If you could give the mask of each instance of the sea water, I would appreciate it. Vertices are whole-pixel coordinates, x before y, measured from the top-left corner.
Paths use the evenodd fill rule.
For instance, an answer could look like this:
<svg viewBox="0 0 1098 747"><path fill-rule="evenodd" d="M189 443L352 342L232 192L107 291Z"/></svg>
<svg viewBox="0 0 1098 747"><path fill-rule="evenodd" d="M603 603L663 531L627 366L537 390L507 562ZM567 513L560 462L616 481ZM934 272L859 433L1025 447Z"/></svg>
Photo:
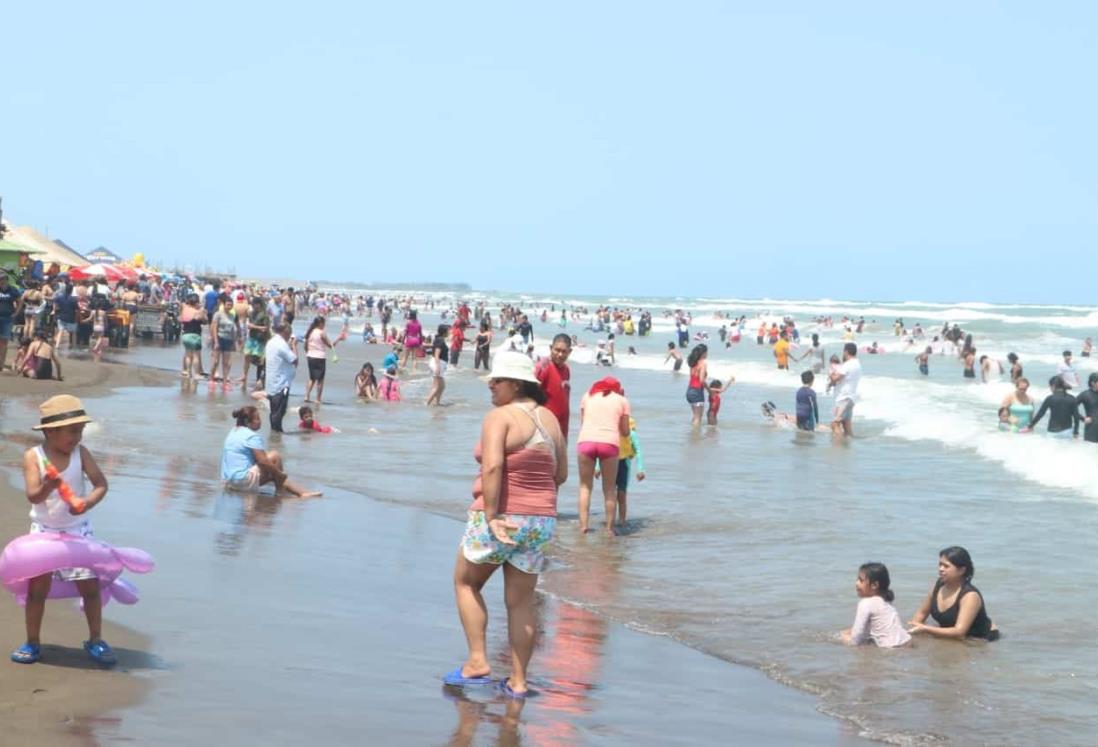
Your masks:
<svg viewBox="0 0 1098 747"><path fill-rule="evenodd" d="M572 353L572 443L577 435L579 398L595 379L611 374L623 381L643 443L647 480L631 482L627 531L616 539L576 531L576 466L560 492L561 527L543 589L601 615L734 663L758 668L782 683L817 695L822 711L858 724L866 735L898 744L1092 744L1098 724L1098 627L1093 616L1098 579L1098 445L998 431L996 408L1011 387L1005 374L986 384L963 379L956 355L933 355L928 378L920 375L912 358L946 322L973 334L978 352L1002 361L1011 350L1021 357L1038 403L1065 347L1074 349L1081 380L1098 367L1077 355L1081 339L1098 327L1098 310L1088 307L716 299L596 298L494 295L489 306L496 318L499 302L515 302L532 315L539 354L557 331L577 335L582 345ZM422 407L430 384L424 368L403 383L404 403L355 403L351 381L364 359L378 366L387 346L364 345L354 333L328 368L327 386L318 421L341 428L342 435L282 438L294 478L462 519L477 468L471 453L490 399L482 373L472 372L472 344L448 376L443 408ZM858 565L875 560L888 564L902 618L912 616L935 580L938 550L957 543L971 551L988 612L1004 634L997 643L945 641L919 635L912 647L898 650L850 649L836 642L835 632L850 625L857 602L853 585ZM769 400L790 412L803 364L777 371L769 347L754 344L758 323L794 316L804 347L817 331L828 355L842 349L841 315L865 316L859 348L878 341L884 355L860 355L864 369L852 440L776 427L760 417L759 403ZM96 436L105 452L136 448L164 466L166 482L215 482L219 448L233 408L248 401L240 394L211 393L202 385L124 395L148 400L153 417L112 418ZM711 376L737 379L724 397L719 426L693 429L684 395L687 377L663 361L675 325L662 311L676 307L693 313L691 333L708 332ZM601 303L653 312L655 328L648 338L618 335L616 367L593 365L596 336L577 321L558 327L560 305L595 307ZM175 369L181 351L152 344L113 354L116 359ZM749 317L741 342L727 348L719 342L717 311ZM928 336L911 348L891 331L900 316L909 329L919 321ZM831 408L822 376L815 381L823 419ZM420 312L428 331L440 321L436 313ZM817 316L835 316L835 327L816 327ZM304 370L295 384L295 407L304 391ZM597 528L602 501L594 500Z"/></svg>

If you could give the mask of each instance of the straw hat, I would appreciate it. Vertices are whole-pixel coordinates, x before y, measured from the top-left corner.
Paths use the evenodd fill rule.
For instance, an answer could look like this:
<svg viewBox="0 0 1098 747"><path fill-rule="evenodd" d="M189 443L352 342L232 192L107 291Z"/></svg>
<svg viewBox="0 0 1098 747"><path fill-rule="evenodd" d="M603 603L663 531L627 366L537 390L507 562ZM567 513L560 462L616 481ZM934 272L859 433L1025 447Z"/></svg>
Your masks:
<svg viewBox="0 0 1098 747"><path fill-rule="evenodd" d="M499 379L508 379L535 383L539 383L535 374L533 361L527 356L513 351L500 351L494 357L492 364L490 378Z"/></svg>
<svg viewBox="0 0 1098 747"><path fill-rule="evenodd" d="M91 422L91 419L87 416L80 400L72 395L56 395L43 403L39 408L41 415L40 424L32 427L36 430L58 428L74 424Z"/></svg>

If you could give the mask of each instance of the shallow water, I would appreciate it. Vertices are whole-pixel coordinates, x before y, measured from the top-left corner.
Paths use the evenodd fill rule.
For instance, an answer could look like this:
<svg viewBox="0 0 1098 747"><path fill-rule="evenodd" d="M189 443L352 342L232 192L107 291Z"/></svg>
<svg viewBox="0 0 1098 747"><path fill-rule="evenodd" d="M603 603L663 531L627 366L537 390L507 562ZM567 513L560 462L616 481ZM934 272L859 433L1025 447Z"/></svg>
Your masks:
<svg viewBox="0 0 1098 747"><path fill-rule="evenodd" d="M979 353L1019 352L1039 399L1063 347L1072 347L1098 323L1098 311L1076 307L759 302L728 300L695 302L696 330L710 330L713 374L735 373L738 383L725 394L720 427L691 431L683 377L661 367L670 325L660 318L651 338L619 337L619 376L632 403L645 451L648 480L631 485L629 532L614 540L575 532L575 474L563 488L555 570L543 577L546 589L638 629L670 637L716 657L757 667L774 678L817 695L824 711L855 721L871 736L902 744L1091 744L1098 721L1098 628L1092 613L1098 580L1098 447L996 431L995 407L1009 385L963 382L956 358L935 355L926 381L889 327L897 315L928 330L954 320L974 333ZM350 339L329 369L329 387L318 419L345 431L336 436L288 436L273 445L292 455L291 471L303 481L460 517L468 504L475 464L470 454L489 398L483 381L467 369L452 372L443 409L424 409L427 381L422 372L404 385L405 403L357 404L351 399L351 379L363 359L378 363L386 349ZM226 558L268 554L342 519L338 510L313 511L308 504L242 505L215 492L217 453L232 409L245 399L181 385L179 392L134 391L88 406L104 414L95 434L96 450L111 455L108 471L157 483L156 510L229 517L208 550ZM768 348L756 347L751 323L741 344L726 351L716 340L715 308L745 313L795 313L807 339L806 315L850 311L881 323L858 340L862 346L877 339L889 353L863 357L864 374L853 441L842 443L764 424L757 404L767 399L790 411L798 376L773 369ZM912 614L935 578L938 549L961 544L973 553L979 587L1004 639L994 644L919 640L907 651L850 650L834 642L833 633L850 624L856 601L852 586L858 565L872 559L889 564L901 616ZM574 409L581 391L606 371L589 365L594 336L569 325L588 344L573 355ZM174 369L179 355L152 345L116 354L116 358ZM298 577L266 579L247 593L277 594L280 583L307 584L305 568ZM183 564L200 539L183 535L177 557L162 558L162 568ZM232 579L237 571L230 561L208 567L210 585ZM839 351L839 331L822 332L828 353ZM226 628L283 622L228 618ZM1082 378L1096 366L1083 359L1075 364ZM559 331L553 323L536 325L538 334ZM552 300L525 298L527 308ZM627 345L637 346L638 356L622 355ZM264 531L276 520L279 539ZM448 594L445 571L438 592Z"/></svg>

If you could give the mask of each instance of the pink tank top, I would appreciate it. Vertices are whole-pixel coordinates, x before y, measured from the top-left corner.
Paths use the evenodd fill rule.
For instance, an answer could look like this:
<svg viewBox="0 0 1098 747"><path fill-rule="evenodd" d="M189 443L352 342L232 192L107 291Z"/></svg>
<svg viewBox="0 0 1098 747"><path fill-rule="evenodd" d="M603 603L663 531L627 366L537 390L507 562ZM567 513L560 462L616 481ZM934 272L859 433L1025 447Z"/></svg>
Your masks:
<svg viewBox="0 0 1098 747"><path fill-rule="evenodd" d="M544 430L535 412L515 404L535 422L535 432L520 449L506 454L497 509L498 514L530 515L556 517L557 498L555 446ZM473 489L474 502L469 510L484 511L482 475L478 473ZM483 455L479 440L474 450L474 456L479 464Z"/></svg>

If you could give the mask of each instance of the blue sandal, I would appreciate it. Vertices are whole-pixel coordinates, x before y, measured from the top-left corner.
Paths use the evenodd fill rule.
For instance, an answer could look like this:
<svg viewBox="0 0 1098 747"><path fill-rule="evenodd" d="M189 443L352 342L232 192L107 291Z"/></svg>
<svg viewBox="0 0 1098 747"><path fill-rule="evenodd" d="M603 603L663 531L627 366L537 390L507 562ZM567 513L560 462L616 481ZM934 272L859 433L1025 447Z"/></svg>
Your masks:
<svg viewBox="0 0 1098 747"><path fill-rule="evenodd" d="M115 665L117 660L110 646L101 639L96 641L84 641L84 648L85 650L93 660L102 666L107 667L111 667Z"/></svg>
<svg viewBox="0 0 1098 747"><path fill-rule="evenodd" d="M482 685L488 685L492 684L491 676L467 677L462 674L463 665L461 665L454 670L446 674L442 679L445 684L455 686Z"/></svg>
<svg viewBox="0 0 1098 747"><path fill-rule="evenodd" d="M40 645L27 642L14 651L10 657L13 662L25 664L32 664L40 661Z"/></svg>

